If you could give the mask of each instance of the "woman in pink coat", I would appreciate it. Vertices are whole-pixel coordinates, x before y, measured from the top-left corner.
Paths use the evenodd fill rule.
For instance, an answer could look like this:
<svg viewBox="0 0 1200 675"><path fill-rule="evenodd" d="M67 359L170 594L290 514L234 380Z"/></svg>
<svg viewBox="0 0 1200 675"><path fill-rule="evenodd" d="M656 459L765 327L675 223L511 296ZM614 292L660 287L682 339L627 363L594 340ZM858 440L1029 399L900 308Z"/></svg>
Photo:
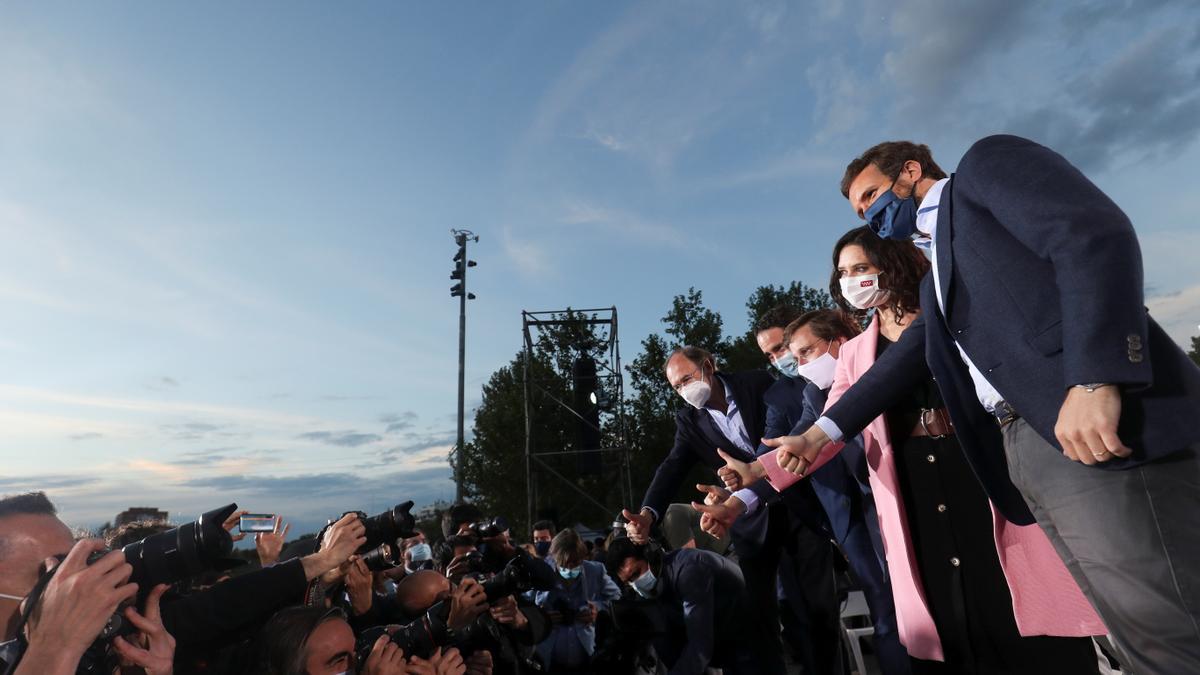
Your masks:
<svg viewBox="0 0 1200 675"><path fill-rule="evenodd" d="M1097 657L1090 636L1107 632L1038 526L1021 527L1008 522L993 508L964 457L933 379L928 372L906 401L874 420L862 434L894 594L900 640L914 659L914 673L1052 673L1056 675L1097 672ZM831 294L843 309L862 317L874 309L870 325L863 333L841 346L834 383L826 405L832 405L909 326L919 313L919 283L929 266L923 255L910 244L880 239L863 226L844 235L835 247ZM779 490L798 478L778 467L773 452L760 458L769 480ZM810 473L841 448L831 444L810 469Z"/></svg>

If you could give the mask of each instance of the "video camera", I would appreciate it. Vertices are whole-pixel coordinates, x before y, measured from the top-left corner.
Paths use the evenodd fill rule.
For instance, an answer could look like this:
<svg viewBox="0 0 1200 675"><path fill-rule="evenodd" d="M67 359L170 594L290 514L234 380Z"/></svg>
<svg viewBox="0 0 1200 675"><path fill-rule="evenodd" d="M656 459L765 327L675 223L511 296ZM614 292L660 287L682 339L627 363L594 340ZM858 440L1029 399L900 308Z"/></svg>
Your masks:
<svg viewBox="0 0 1200 675"><path fill-rule="evenodd" d="M477 650L493 648L501 638L501 627L486 611L465 628L452 632L447 625L450 609L450 600L443 600L430 607L422 617L401 627L391 634L391 638L406 654L428 658L437 647L456 647L465 655ZM489 604L504 597L532 590L550 590L553 581L534 566L544 564L524 556L518 556L510 561L499 574L480 582ZM375 640L385 632L385 627L376 627L363 632L358 639L359 662L363 664Z"/></svg>

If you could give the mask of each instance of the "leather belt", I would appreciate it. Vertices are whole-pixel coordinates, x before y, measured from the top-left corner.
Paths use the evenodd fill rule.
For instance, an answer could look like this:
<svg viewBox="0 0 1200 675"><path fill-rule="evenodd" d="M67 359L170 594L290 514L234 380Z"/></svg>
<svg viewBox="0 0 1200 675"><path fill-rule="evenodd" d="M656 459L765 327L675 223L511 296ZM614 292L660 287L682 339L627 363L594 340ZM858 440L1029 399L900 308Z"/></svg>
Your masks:
<svg viewBox="0 0 1200 675"><path fill-rule="evenodd" d="M1001 400L995 406L992 413L998 424L1002 429L1021 417L1017 412L1007 401Z"/></svg>
<svg viewBox="0 0 1200 675"><path fill-rule="evenodd" d="M935 439L940 439L955 433L954 427L946 408L938 409L921 409L918 421L909 437L929 437Z"/></svg>

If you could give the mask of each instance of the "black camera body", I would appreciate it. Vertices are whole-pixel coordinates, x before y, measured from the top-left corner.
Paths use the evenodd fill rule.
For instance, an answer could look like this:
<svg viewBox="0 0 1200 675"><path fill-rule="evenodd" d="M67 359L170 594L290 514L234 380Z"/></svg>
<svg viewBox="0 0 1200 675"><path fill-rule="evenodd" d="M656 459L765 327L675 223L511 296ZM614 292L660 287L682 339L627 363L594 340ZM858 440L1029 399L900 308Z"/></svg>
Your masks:
<svg viewBox="0 0 1200 675"><path fill-rule="evenodd" d="M456 647L465 655L479 649L489 649L498 644L502 636L501 627L486 611L466 627L452 632L447 625L451 601L443 600L430 607L422 617L393 631L391 638L406 654L428 658L437 647ZM504 597L532 590L550 590L554 581L534 565L541 565L547 570L543 563L524 556L518 556L509 562L499 574L480 582L489 604ZM363 663L375 641L385 631L382 626L363 632L358 641L359 663Z"/></svg>
<svg viewBox="0 0 1200 675"><path fill-rule="evenodd" d="M415 502L410 500L396 505L391 509L374 516L368 516L364 511L349 511L341 515L354 514L364 526L366 541L357 552L364 560L372 571L382 571L402 564L402 559L397 544L398 540L415 536L415 519L410 512ZM318 534L318 541L323 541L324 535L334 521L330 521Z"/></svg>
<svg viewBox="0 0 1200 675"><path fill-rule="evenodd" d="M507 519L501 516L498 516L489 521L483 521L470 524L468 527L471 533L480 540L497 537L510 529Z"/></svg>

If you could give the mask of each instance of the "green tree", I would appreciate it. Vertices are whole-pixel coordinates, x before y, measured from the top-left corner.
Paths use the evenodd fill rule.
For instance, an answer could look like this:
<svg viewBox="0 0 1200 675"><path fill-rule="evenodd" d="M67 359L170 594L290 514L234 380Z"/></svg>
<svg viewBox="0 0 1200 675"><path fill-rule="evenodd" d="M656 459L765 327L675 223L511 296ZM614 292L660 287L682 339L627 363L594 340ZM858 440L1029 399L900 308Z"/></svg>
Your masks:
<svg viewBox="0 0 1200 675"><path fill-rule="evenodd" d="M770 309L782 305L790 305L801 313L834 306L832 299L826 291L808 286L800 282L794 281L786 287L771 285L758 287L747 301L748 322L746 332L732 341L728 354L725 369L733 371L746 370L764 367L766 363L757 343L753 328L759 317Z"/></svg>
<svg viewBox="0 0 1200 675"><path fill-rule="evenodd" d="M497 370L483 387L481 404L475 412L472 440L453 459L461 462L465 496L488 514L508 517L518 537L527 532L526 429L526 389L528 385L531 424L528 430L533 451L539 453L556 452L575 448L579 418L565 405L573 405L572 363L582 352L596 357L606 344L590 325L576 319L587 318L570 310L553 318L564 322L537 330L529 357L528 379L526 383L526 352L519 352L510 363ZM586 471L578 455L552 455L539 457L544 464L535 466L534 494L537 507L558 507L557 517L563 521L579 520L600 525L609 518L568 484L572 483L601 503L619 503L620 482L613 480L615 455L605 455L605 472ZM607 448L617 444L612 413L601 413L602 444Z"/></svg>
<svg viewBox="0 0 1200 675"><path fill-rule="evenodd" d="M1200 365L1200 336L1191 337L1192 347L1188 354L1197 365Z"/></svg>

